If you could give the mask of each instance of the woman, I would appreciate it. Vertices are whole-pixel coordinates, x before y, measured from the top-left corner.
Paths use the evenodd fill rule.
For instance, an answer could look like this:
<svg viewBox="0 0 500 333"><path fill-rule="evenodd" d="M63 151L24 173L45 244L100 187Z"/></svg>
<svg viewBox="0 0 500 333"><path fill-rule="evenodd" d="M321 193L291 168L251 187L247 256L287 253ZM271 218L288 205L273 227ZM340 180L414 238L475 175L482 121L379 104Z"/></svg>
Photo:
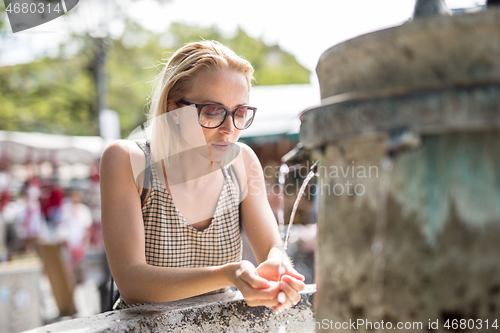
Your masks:
<svg viewBox="0 0 500 333"><path fill-rule="evenodd" d="M205 41L188 44L175 52L161 73L151 99L148 141L119 141L112 144L105 150L101 162L102 225L104 241L111 271L122 297L114 308L123 308L134 304L172 301L211 292L232 286L239 288L249 306L266 306L279 313L300 300L298 292L304 288L304 277L294 270L289 260L285 260L285 274L280 276L279 269L283 252L275 218L267 200L262 167L254 152L247 146L237 143L241 131L251 125L256 109L247 106L253 71L251 64L220 43ZM246 234L259 265L255 267L249 261L241 261L240 222ZM277 302L280 291L286 294L286 302Z"/></svg>

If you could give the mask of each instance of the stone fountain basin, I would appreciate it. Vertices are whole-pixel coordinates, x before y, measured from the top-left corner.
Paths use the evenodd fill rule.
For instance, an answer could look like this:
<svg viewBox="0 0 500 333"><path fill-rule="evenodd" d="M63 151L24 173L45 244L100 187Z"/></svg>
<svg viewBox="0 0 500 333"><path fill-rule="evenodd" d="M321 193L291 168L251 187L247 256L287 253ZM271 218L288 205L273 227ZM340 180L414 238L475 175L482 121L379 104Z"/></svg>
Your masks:
<svg viewBox="0 0 500 333"><path fill-rule="evenodd" d="M281 325L287 322L286 333L299 332L311 332L314 326L313 297L316 290L316 285L306 285L305 289L301 292L302 298L300 302L289 310L278 315L266 307L249 307L239 291L228 292L214 295L200 296L174 302L149 304L123 310L112 311L89 317L85 317L64 321L34 329L26 332L32 333L65 332L81 333L92 332L184 332L278 332Z"/></svg>

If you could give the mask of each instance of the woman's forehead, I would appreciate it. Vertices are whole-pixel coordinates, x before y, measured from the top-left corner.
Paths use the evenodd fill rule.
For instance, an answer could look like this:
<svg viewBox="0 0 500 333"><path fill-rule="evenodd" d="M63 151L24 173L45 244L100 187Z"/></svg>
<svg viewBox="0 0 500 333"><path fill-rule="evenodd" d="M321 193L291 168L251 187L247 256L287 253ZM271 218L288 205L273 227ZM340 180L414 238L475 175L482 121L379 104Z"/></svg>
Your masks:
<svg viewBox="0 0 500 333"><path fill-rule="evenodd" d="M189 102L205 103L209 101L224 104L224 102L238 100L239 104L248 102L248 81L245 74L231 69L226 69L215 72L205 71L200 72L193 78L192 87L186 95L188 97L197 98L198 100Z"/></svg>

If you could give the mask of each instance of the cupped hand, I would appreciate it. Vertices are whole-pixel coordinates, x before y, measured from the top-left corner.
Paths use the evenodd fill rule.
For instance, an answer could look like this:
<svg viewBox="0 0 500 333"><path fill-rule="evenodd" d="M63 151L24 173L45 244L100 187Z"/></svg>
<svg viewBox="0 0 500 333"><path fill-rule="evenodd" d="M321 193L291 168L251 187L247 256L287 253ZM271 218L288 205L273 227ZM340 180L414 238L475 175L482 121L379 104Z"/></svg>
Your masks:
<svg viewBox="0 0 500 333"><path fill-rule="evenodd" d="M278 288L280 292L284 292L286 299L284 302L277 304L271 308L278 313L284 310L289 309L294 305L300 301L301 297L299 292L303 290L305 286L304 282L305 278L292 267L290 263L285 261L283 265L285 269L283 275L280 274L280 268L281 260L269 259L259 265L256 270L257 274L261 277L271 281L275 281L279 282ZM276 301L278 301L278 297L277 295Z"/></svg>
<svg viewBox="0 0 500 333"><path fill-rule="evenodd" d="M270 281L280 281L281 275L288 275L293 277L301 281L305 280L304 276L296 271L289 262L285 261L283 265L285 269L284 274L280 274L280 269L281 261L277 259L268 259L259 265L256 270L258 275Z"/></svg>
<svg viewBox="0 0 500 333"><path fill-rule="evenodd" d="M303 290L305 286L304 282L293 277L289 275L283 275L280 282L278 287L280 291L284 293L286 297L284 302L277 302L280 303L272 308L275 312L281 312L288 309L297 304L301 299L301 295L298 293Z"/></svg>
<svg viewBox="0 0 500 333"><path fill-rule="evenodd" d="M266 278L259 276L255 267L251 262L244 260L243 262L237 263L232 274L233 283L241 292L249 306L265 306L273 309L280 305L277 299L279 283L274 281L267 280Z"/></svg>

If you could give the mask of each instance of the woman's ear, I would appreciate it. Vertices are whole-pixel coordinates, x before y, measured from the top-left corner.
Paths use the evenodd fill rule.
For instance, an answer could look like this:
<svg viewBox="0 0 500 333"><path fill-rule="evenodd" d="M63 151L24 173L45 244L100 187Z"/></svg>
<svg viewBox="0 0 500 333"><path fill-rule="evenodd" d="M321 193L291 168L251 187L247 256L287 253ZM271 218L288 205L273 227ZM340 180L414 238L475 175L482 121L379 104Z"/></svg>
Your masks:
<svg viewBox="0 0 500 333"><path fill-rule="evenodd" d="M173 111L179 108L176 102L172 100L169 100L167 103L167 112L172 111ZM174 122L175 124L179 125L180 121L178 112L173 112L169 113L169 115Z"/></svg>

